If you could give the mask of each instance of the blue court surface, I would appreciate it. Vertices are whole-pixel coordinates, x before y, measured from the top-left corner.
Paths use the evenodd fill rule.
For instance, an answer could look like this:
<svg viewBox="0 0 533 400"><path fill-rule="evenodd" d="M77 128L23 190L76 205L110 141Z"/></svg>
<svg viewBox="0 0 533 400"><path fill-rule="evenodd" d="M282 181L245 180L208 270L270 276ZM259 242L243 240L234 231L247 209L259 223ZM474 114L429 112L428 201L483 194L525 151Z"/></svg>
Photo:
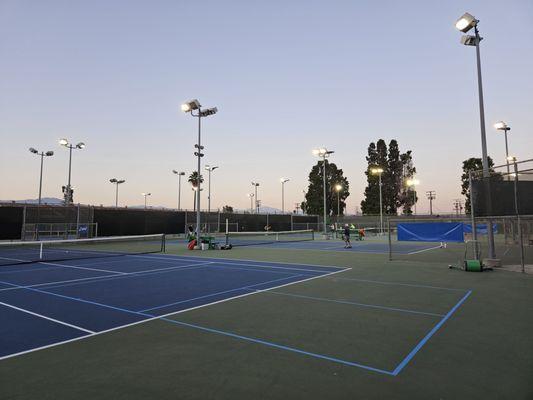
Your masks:
<svg viewBox="0 0 533 400"><path fill-rule="evenodd" d="M280 286L341 272L345 268L227 260L216 260L201 258L158 255L129 255L120 257L88 259L15 265L5 265L0 268L0 320L5 321L0 328L0 359L42 347L89 336L163 316Z"/></svg>
<svg viewBox="0 0 533 400"><path fill-rule="evenodd" d="M2 266L0 270L0 319L7 322L0 325L0 360L93 336L157 319L179 326L233 338L387 375L396 376L471 294L470 290L352 278L344 276L350 268L339 267L153 254L57 262ZM372 362L372 352L361 360L361 346L366 347L363 332L347 334L342 325L329 333L326 342L320 340L316 351L311 343L283 344L284 338L277 340L260 338L271 328L266 315L247 327L246 319L232 318L230 322L236 324L230 327L210 326L209 320L199 323L176 317L180 313L221 303L255 294L263 294L272 305L270 318L280 321L281 316L275 298L289 298L295 314L287 314L289 326L295 315L309 314L307 321L321 321L323 327L347 317L353 319L355 310L362 310L360 316L374 322L364 328L372 330L371 340L377 345L376 351L388 351L391 361L383 365ZM395 340L378 339L395 325ZM241 329L258 332L258 337L240 333ZM333 349L344 342L344 351L338 355ZM265 298L253 297L264 302Z"/></svg>

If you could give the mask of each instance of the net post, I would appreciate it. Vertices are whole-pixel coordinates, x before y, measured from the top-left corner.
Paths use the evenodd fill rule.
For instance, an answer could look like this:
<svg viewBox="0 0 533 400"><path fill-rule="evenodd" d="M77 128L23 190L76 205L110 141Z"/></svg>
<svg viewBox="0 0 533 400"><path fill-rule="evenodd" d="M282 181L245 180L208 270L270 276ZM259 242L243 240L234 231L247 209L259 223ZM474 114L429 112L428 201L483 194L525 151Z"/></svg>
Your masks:
<svg viewBox="0 0 533 400"><path fill-rule="evenodd" d="M42 260L43 258L43 242L41 242L39 248L40 248L39 253L39 259Z"/></svg>
<svg viewBox="0 0 533 400"><path fill-rule="evenodd" d="M166 234L162 234L161 248L161 252L166 252Z"/></svg>
<svg viewBox="0 0 533 400"><path fill-rule="evenodd" d="M388 240L389 260L390 261L392 261L392 246L391 229L390 218L387 218L387 222Z"/></svg>
<svg viewBox="0 0 533 400"><path fill-rule="evenodd" d="M226 226L225 231L227 235L229 232L229 220L230 219L226 218L225 223Z"/></svg>

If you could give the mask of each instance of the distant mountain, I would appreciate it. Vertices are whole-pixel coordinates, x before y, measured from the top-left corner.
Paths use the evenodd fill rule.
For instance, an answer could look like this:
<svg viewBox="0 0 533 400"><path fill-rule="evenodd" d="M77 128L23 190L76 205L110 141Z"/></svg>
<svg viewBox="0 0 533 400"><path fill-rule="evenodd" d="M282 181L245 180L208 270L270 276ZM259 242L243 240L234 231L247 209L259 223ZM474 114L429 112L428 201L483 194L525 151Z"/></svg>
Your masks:
<svg viewBox="0 0 533 400"><path fill-rule="evenodd" d="M0 200L1 203L14 203L33 204L38 204L38 199L25 199L23 200ZM54 205L63 204L63 200L58 198L43 197L41 200L41 204L49 204Z"/></svg>

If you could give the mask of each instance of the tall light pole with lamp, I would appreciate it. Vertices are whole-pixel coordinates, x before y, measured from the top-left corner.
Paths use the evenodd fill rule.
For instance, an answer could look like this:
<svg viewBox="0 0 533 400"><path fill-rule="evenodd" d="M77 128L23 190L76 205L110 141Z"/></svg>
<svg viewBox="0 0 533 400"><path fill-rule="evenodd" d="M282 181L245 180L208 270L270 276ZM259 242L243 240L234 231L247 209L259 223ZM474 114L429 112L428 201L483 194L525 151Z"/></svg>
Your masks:
<svg viewBox="0 0 533 400"><path fill-rule="evenodd" d="M111 181L110 182L116 185L115 207L118 208L118 199L119 185L125 183L125 181L124 179L120 180L115 178L113 178L109 180Z"/></svg>
<svg viewBox="0 0 533 400"><path fill-rule="evenodd" d="M42 187L43 169L44 157L49 157L54 155L54 151L40 152L32 147L28 149L32 153L37 155L41 157L40 164L40 168L39 191L38 203L37 216L37 226L36 231L37 239L39 239L39 231L40 215L40 211L42 199Z"/></svg>
<svg viewBox="0 0 533 400"><path fill-rule="evenodd" d="M210 212L211 206L211 172L220 167L216 166L212 166L206 165L205 170L209 171L208 172L208 213Z"/></svg>
<svg viewBox="0 0 533 400"><path fill-rule="evenodd" d="M147 207L147 197L152 195L150 194L152 193L148 193L144 192L140 194L144 196L144 208L146 211Z"/></svg>
<svg viewBox="0 0 533 400"><path fill-rule="evenodd" d="M323 222L324 226L323 229L324 238L327 238L327 226L326 228L327 221L326 198L326 160L330 155L334 153L334 151L330 151L325 148L313 149L313 154L323 160L323 216L324 220Z"/></svg>
<svg viewBox="0 0 533 400"><path fill-rule="evenodd" d="M413 199L414 211L414 215L417 215L417 211L416 205L417 201L416 186L420 184L420 181L417 179L413 178L406 180L406 184L413 192Z"/></svg>
<svg viewBox="0 0 533 400"><path fill-rule="evenodd" d="M498 122L494 124L494 129L504 131L505 137L506 162L507 170L508 180L510 180L510 165L509 158L508 137L508 133L511 129L505 122L501 121Z"/></svg>
<svg viewBox="0 0 533 400"><path fill-rule="evenodd" d="M63 138L59 140L59 144L69 149L69 158L68 177L68 181L67 186L63 189L65 205L70 205L73 201L73 193L71 185L71 175L72 153L72 149L83 149L86 143L80 142L75 145L71 144L67 139Z"/></svg>
<svg viewBox="0 0 533 400"><path fill-rule="evenodd" d="M250 198L250 213L252 214L254 211L253 198L254 200L254 193L250 193L246 195Z"/></svg>
<svg viewBox="0 0 533 400"><path fill-rule="evenodd" d="M183 112L190 113L194 117L198 117L198 140L195 146L196 150L194 154L197 158L197 172L198 176L196 202L196 231L197 245L198 247L200 242L201 224L200 197L201 187L200 189L201 181L200 183L201 171L201 158L205 155L201 152L204 148L201 144L201 119L204 117L216 114L218 111L217 107L205 109L201 109L201 104L196 98L181 105L181 109Z"/></svg>
<svg viewBox="0 0 533 400"><path fill-rule="evenodd" d="M172 172L178 176L178 204L177 202L178 207L178 211L181 211L181 177L185 175L185 172L181 172L176 170L172 170Z"/></svg>
<svg viewBox="0 0 533 400"><path fill-rule="evenodd" d="M379 167L375 167L377 168L372 168L370 172L374 175L378 175L379 181L379 192L380 212L380 234L383 235L383 211L382 190L382 173L384 172L383 168Z"/></svg>
<svg viewBox="0 0 533 400"><path fill-rule="evenodd" d="M461 39L461 43L467 46L474 46L476 49L477 73L480 120L481 135L482 155L483 177L487 182L490 175L488 159L485 125L484 107L482 83L480 52L480 43L482 39L479 33L478 26L479 20L467 12L456 21L455 25L458 30L464 33L468 32L474 27L474 35L463 35ZM488 226L488 247L489 257L494 260L496 256L495 251L493 225L491 220L489 219L487 226Z"/></svg>
<svg viewBox="0 0 533 400"><path fill-rule="evenodd" d="M282 213L284 213L284 184L291 180L288 178L280 178L280 181L282 189Z"/></svg>
<svg viewBox="0 0 533 400"><path fill-rule="evenodd" d="M257 182L252 181L250 185L254 186L255 194L255 205L256 203L255 212L257 214L259 214L259 206L258 191L258 187L261 185Z"/></svg>
<svg viewBox="0 0 533 400"><path fill-rule="evenodd" d="M335 188L337 195L337 219L339 218L340 214L340 192L343 188L343 186L341 184L337 184L336 183Z"/></svg>

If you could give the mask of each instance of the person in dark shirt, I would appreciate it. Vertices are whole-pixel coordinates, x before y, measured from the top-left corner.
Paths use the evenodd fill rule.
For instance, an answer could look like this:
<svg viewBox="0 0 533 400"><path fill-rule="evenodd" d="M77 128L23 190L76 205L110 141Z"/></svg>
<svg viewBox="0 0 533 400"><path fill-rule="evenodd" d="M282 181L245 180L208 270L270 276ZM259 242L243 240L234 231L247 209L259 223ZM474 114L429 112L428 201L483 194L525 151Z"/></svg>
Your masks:
<svg viewBox="0 0 533 400"><path fill-rule="evenodd" d="M345 244L344 248L352 248L350 240L350 228L348 224L345 224L344 228L343 237Z"/></svg>

